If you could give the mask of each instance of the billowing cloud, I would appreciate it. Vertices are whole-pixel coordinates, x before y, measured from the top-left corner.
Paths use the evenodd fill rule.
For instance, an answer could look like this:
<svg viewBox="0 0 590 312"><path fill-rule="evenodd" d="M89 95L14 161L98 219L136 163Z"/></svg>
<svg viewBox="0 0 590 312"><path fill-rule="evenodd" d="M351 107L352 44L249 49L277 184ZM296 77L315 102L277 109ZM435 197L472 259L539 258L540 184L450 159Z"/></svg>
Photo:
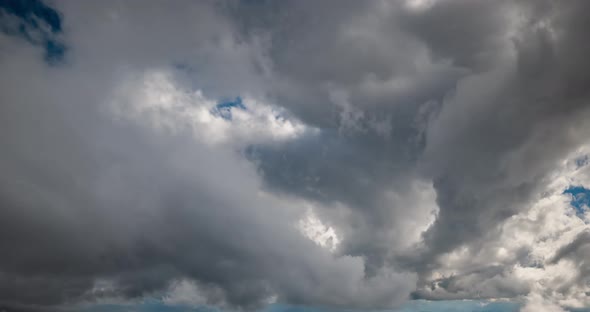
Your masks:
<svg viewBox="0 0 590 312"><path fill-rule="evenodd" d="M0 307L17 310L71 309L96 302L131 302L151 297L167 305L213 306L250 309L274 302L345 308L393 308L411 299L446 300L504 300L522 303L522 311L558 311L589 306L590 213L585 197L590 186L588 135L590 67L586 37L588 3L584 1L465 1L461 0L407 1L175 1L63 1L30 1L0 2L0 145L4 146L0 162Z"/></svg>

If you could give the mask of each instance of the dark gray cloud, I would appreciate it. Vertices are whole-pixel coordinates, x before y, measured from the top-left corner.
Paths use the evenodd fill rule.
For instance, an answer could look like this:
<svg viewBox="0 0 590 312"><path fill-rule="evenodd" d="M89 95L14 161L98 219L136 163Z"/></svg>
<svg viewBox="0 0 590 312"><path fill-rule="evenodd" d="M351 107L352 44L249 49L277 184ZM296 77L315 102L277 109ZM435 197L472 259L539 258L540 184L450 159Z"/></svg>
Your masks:
<svg viewBox="0 0 590 312"><path fill-rule="evenodd" d="M246 307L258 306L274 295L281 301L337 306L387 306L398 303L405 298L413 286L413 274L399 274L389 270L382 275L366 280L363 275L363 259L350 257L335 257L300 234L293 225L297 220L296 204L277 196L260 196L260 182L253 167L230 147L209 147L198 141L185 129L176 134L160 133L146 124L129 124L106 111L113 95L113 85L123 85L127 76L117 74L118 65L104 64L89 76L83 70L91 65L72 62L69 66L50 68L29 52L33 47L21 45L16 47L21 53L3 61L2 66L10 75L2 75L2 121L4 131L0 137L1 144L8 147L0 162L2 170L2 193L1 244L8 255L0 260L2 275L0 301L11 306L53 306L106 297L138 298L144 296L162 296L175 279L195 279L207 303ZM81 44L78 56L83 59L94 53ZM159 57L149 56L132 64L144 65ZM134 101L131 96L120 101ZM133 93L142 90L124 89ZM214 42L209 48L219 48Z"/></svg>
<svg viewBox="0 0 590 312"><path fill-rule="evenodd" d="M367 300L363 305L398 301L388 295L400 291L405 294L410 288L393 279L391 285L381 285L389 278L361 281L357 275L363 271L361 259L336 258L298 234L290 223L290 203L276 199L264 199L257 195L257 179L252 168L231 151L200 149L190 136L149 133L147 128L139 129L110 121L92 107L98 103L85 103L80 106L71 106L76 94L88 100L86 90L60 95L50 94L63 83L76 88L85 83L68 80L53 84L39 77L28 82L48 84L48 90L30 96L44 98L44 106L37 107L38 101L27 101L27 91L13 86L14 93L3 93L2 120L5 131L1 144L12 147L2 158L2 244L8 256L0 260L3 274L0 299L5 303L51 305L99 296L104 291L96 289L96 279L105 279L114 283L113 289L104 294L134 298L157 293L166 289L171 281L178 278L194 278L207 287L220 288L219 302L246 307L255 306L274 295L291 302L314 302L333 305L355 304ZM375 293L366 293L361 283L366 283ZM10 81L3 81L5 86L11 86ZM387 290L387 296L378 292Z"/></svg>
<svg viewBox="0 0 590 312"><path fill-rule="evenodd" d="M361 210L361 219L371 219L370 228L391 227L386 220L399 217L395 211L408 209L390 202L388 207L376 208L379 194L386 188L403 190L405 182L425 176L433 181L440 210L436 223L425 235L427 251L411 262L419 263L482 236L509 217L522 210L540 190L543 178L561 157L584 140L583 136L565 138L563 133L582 120L580 113L587 112L586 96L570 89L578 83L585 60L572 61L570 53L585 48L569 37L574 35L581 25L574 21L583 17L578 2L565 5L553 3L462 1L435 1L431 6L421 10L412 10L398 3L359 3L339 5L333 11L295 1L277 9L259 3L242 5L269 19L250 21L250 13L245 20L252 25L252 32L268 30L272 47L271 58L278 76L285 78L285 89L278 88L278 98L303 118L325 129L326 138L302 141L299 145L262 152L260 165L271 185L325 200L344 201ZM381 95L365 86L376 82L385 84L390 93ZM538 134L550 132L552 148L541 148L535 143L545 140ZM371 248L371 237L352 249ZM352 126L355 134L342 136L342 129ZM410 85L395 93L396 82ZM388 136L376 131L378 125L385 126ZM425 130L420 122L421 118L429 122ZM583 65L577 68L568 67L570 62ZM341 90L345 97L333 97Z"/></svg>
<svg viewBox="0 0 590 312"><path fill-rule="evenodd" d="M344 307L392 307L411 297L438 299L514 298L538 291L528 280L514 274L515 267L543 268L543 263L554 268L567 258L578 264L578 281L586 280L590 270L584 261L587 234L580 234L547 262L533 258L533 246L516 246L514 255L502 258L495 253L511 220L526 213L556 188L551 184L564 159L587 143L589 48L585 38L588 4L584 1L413 1L332 1L125 2L56 2L54 8L37 1L21 2L25 7L1 1L0 74L0 145L5 147L0 160L0 262L0 304L27 309L71 307L82 301L170 296L176 282L188 279L206 304L253 308L273 299L289 303ZM262 127L250 120L238 140L223 130L240 116L209 124L211 129L194 126L216 117L201 114L202 101L220 101L241 96L245 108L233 114L250 114L260 102L280 107L263 125L270 138L276 137L272 124L283 117L308 129L285 140L274 140L247 130ZM322 223L334 229L340 241L334 252L319 246L300 233L296 226L309 205ZM36 53L42 42L67 42L66 62L48 63ZM453 267L456 252L473 261ZM556 291L575 297L584 286L580 281L573 291ZM42 39L21 39L39 31ZM117 115L112 106L131 107ZM46 55L53 47L45 44Z"/></svg>
<svg viewBox="0 0 590 312"><path fill-rule="evenodd" d="M570 256L575 253L581 248L590 243L590 232L582 232L569 244L559 249L554 257L551 261L555 263L566 257Z"/></svg>
<svg viewBox="0 0 590 312"><path fill-rule="evenodd" d="M555 8L545 15L524 16L525 23L515 39L515 59L498 65L504 67L491 72L468 78L458 85L454 96L446 100L439 116L431 126L428 146L426 150L427 167L434 169L434 180L440 212L436 222L426 235L426 240L439 251L448 251L460 242L478 237L518 211L525 208L522 204L542 190L544 179L563 156L586 140L584 134L570 134L570 129L580 124L588 113L588 99L577 91L567 91L577 83L577 71L586 67L584 58L578 59L580 67L573 69L566 65L573 58L565 47L572 44L566 36L552 35L561 33L576 34L578 25L575 21L564 25L559 21L565 18L572 22L583 17L564 15L573 13L573 3L563 7ZM577 50L584 47L576 45L570 49ZM543 28L539 23L548 23Z"/></svg>
<svg viewBox="0 0 590 312"><path fill-rule="evenodd" d="M399 3L375 3L355 9L354 18L348 11L334 16L344 5L333 11L315 7L310 13L294 4L285 14L255 27L269 29L274 48L271 55L278 75L284 77L286 88L278 91L278 98L307 120L326 129L325 134L338 132L337 139L305 140L299 145L262 152L260 166L271 186L322 200L344 201L354 210L360 211L355 221L354 237L344 242L343 253L364 255L377 266L393 256L425 273L437 268L437 257L464 245L480 245L499 231L499 225L512 216L529 208L531 203L542 195L551 173L561 159L587 140L585 131L571 132L581 126L588 114L588 99L581 81L587 81L588 64L581 51L588 50L579 34L584 27L586 2L536 2L434 1L429 7L417 9L405 8ZM378 234L398 227L393 220L403 219L412 208L392 201L380 206L379 195L389 188L405 194L404 183L425 177L431 180L436 191L439 210L435 223L424 234L424 245L408 260L404 251L395 252L394 239ZM381 96L367 91L368 81L387 83L389 93ZM383 119L391 135L382 136L370 126ZM395 92L400 80L412 87ZM342 135L342 129L352 125L354 134ZM299 27L288 27L290 19L302 21ZM526 288L509 292L513 296L527 292ZM422 52L425 56L419 69L415 65ZM306 119L308 114L324 117L320 120ZM428 123L423 133L420 121L421 117ZM343 90L344 98L331 96Z"/></svg>

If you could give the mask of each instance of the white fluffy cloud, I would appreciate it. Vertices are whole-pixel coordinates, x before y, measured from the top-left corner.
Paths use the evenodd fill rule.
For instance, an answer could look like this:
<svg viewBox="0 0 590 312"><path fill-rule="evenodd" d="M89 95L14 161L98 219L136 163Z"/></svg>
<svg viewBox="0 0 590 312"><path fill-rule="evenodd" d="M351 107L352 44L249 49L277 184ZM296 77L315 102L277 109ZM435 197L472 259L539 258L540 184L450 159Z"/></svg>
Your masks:
<svg viewBox="0 0 590 312"><path fill-rule="evenodd" d="M249 97L239 98L241 107L227 107L225 113L218 108L219 100L213 100L206 98L201 90L190 91L182 89L174 80L172 72L153 70L123 78L110 100L110 109L117 117L132 120L137 123L154 128L159 131L168 131L173 133L190 132L200 142L211 144L231 144L237 147L269 142L293 139L307 132L318 131L307 127L296 120L290 120L282 116L281 108L268 105Z"/></svg>
<svg viewBox="0 0 590 312"><path fill-rule="evenodd" d="M430 286L423 290L426 295L435 298L509 298L521 297L526 304L522 311L563 311L561 307L580 308L587 307L590 303L587 295L590 289L584 266L575 259L556 258L559 253L579 237L587 234L590 229L590 212L586 209L580 215L572 204L572 195L563 192L572 185L589 187L589 166L580 166L577 160L586 155L588 149L582 146L579 150L569 155L553 173L545 190L539 198L532 201L526 210L509 218L485 239L476 245L461 247L439 259L441 267L432 273Z"/></svg>

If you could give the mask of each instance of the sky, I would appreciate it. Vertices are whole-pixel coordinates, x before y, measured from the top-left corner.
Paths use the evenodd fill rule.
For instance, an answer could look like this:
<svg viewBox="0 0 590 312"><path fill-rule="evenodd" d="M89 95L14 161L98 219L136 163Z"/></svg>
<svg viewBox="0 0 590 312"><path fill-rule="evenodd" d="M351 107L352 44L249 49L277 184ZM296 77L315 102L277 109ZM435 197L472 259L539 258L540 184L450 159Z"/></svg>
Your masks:
<svg viewBox="0 0 590 312"><path fill-rule="evenodd" d="M589 0L365 0L170 0L0 0L0 312L72 311L329 312L577 312L590 311L590 88Z"/></svg>

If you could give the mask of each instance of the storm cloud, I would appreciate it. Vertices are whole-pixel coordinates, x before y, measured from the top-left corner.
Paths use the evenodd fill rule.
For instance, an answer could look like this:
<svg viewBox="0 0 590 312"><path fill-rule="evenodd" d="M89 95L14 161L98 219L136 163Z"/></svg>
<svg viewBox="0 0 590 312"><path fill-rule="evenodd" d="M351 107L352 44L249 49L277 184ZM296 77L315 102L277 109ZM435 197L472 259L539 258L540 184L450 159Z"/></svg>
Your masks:
<svg viewBox="0 0 590 312"><path fill-rule="evenodd" d="M106 302L130 302L150 298L171 304L253 310L274 302L333 308L396 308L408 300L500 299L522 303L524 311L589 307L589 207L567 189L590 189L589 153L590 77L588 1L473 1L451 0L365 1L22 1L0 1L0 251L0 308L12 311L77 310L80 306Z"/></svg>

